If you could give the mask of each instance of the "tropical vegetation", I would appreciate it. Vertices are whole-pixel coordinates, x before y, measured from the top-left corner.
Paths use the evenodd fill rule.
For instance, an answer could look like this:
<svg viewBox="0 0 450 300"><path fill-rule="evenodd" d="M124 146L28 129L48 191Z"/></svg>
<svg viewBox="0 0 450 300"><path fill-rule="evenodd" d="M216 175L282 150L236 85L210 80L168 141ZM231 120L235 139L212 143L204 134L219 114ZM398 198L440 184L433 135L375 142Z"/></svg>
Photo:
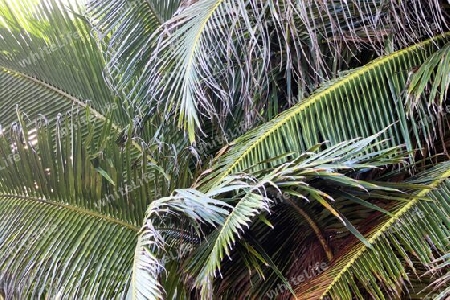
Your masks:
<svg viewBox="0 0 450 300"><path fill-rule="evenodd" d="M377 299L445 299L450 296L450 118L450 54L449 1L338 0L334 1L280 0L0 0L0 299Z"/></svg>

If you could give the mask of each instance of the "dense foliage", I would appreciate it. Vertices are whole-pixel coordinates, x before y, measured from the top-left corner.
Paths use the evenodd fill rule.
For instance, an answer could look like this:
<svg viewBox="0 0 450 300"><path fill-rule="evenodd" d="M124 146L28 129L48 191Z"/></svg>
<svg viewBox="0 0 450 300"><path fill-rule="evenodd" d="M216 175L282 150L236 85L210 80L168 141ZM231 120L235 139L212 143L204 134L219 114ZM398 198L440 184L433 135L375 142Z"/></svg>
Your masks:
<svg viewBox="0 0 450 300"><path fill-rule="evenodd" d="M162 0L0 0L0 298L11 299L256 299L265 298L330 299L445 298L450 296L448 267L450 248L450 97L450 63L449 2L435 0L379 1L375 0L321 1L204 0L192 1Z"/></svg>

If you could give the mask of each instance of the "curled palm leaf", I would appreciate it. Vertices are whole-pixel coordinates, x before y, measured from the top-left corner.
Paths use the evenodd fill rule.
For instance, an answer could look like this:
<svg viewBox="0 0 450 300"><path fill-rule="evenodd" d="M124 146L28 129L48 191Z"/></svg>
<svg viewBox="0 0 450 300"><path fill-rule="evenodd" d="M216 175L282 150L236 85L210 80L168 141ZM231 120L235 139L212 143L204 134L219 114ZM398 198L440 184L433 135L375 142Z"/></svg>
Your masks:
<svg viewBox="0 0 450 300"><path fill-rule="evenodd" d="M177 190L174 196L157 200L150 205L140 238L142 245L152 245L154 239L164 242L164 233L157 229L157 225L173 222L173 218L186 218L192 228L202 240L202 245L191 250L192 254L188 260L188 270L195 277L194 286L199 288L202 298L210 298L215 279L226 256L231 257L236 244L244 243L248 253L242 254L250 261L254 259L269 264L267 254L261 253L261 249L245 244L245 240L250 228L257 220L256 216L261 216L270 211L277 203L275 196L281 193L319 204L332 213L349 230L370 247L368 243L360 233L332 203L339 200L332 197L339 190L360 197L355 189L380 195L389 195L394 199L394 195L403 200L409 198L390 185L384 186L382 182L372 183L353 179L345 175L361 169L372 169L389 164L400 163L405 158L394 154L396 149L387 149L364 156L359 155L365 149L378 147L376 140L381 133L365 139L359 139L342 143L318 152L320 144L290 162L281 164L270 171L255 173L256 177L243 173L226 176L223 180L205 193L191 189ZM136 254L135 261L154 261L152 265L158 265L157 257L162 249L149 247L149 255L143 250ZM143 287L153 286L157 289L157 285L149 281L141 283ZM136 285L136 293L146 294L146 290ZM135 267L136 274L145 267ZM289 282L277 271L288 286ZM276 265L270 264L276 270ZM370 202L360 201L365 204Z"/></svg>

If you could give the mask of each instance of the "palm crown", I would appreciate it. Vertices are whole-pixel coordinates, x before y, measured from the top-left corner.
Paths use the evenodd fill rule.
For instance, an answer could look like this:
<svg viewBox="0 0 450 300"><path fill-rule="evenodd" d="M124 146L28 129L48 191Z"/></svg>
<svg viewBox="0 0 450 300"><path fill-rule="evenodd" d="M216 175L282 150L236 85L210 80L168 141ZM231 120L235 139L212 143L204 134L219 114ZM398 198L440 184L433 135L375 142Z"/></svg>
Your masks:
<svg viewBox="0 0 450 300"><path fill-rule="evenodd" d="M92 0L88 1L38 0L0 1L0 212L0 295L6 299L25 298L135 299L237 298L364 299L448 297L450 236L449 119L450 49L447 16L449 5L441 1L301 1L217 0L177 1Z"/></svg>

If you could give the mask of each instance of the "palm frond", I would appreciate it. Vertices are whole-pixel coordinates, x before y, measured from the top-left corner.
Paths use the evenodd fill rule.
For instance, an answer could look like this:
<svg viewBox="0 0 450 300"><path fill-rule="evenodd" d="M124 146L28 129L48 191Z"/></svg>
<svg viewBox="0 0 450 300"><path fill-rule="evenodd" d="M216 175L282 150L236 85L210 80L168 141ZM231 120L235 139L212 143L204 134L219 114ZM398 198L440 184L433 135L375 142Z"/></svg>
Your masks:
<svg viewBox="0 0 450 300"><path fill-rule="evenodd" d="M150 37L165 21L169 19L178 8L180 3L180 0L164 0L148 1L126 0L89 0L87 3L87 13L94 32L102 47L104 57L107 62L105 76L111 89L121 96L128 94L132 88L123 84L123 81L135 81L135 78L128 74L135 72L139 74L143 70L143 65L149 59L152 46L149 42Z"/></svg>
<svg viewBox="0 0 450 300"><path fill-rule="evenodd" d="M2 165L0 172L0 203L2 214L0 237L2 244L0 251L0 285L7 298L39 298L43 297L56 298L64 296L84 298L88 297L111 298L124 294L129 281L137 230L135 211L145 208L149 201L142 197L144 201L131 203L127 202L128 195L117 195L117 190L103 172L99 172L100 168L106 169L106 159L95 164L97 143L102 144L95 132L99 126L94 123L83 124L82 129L79 115L52 121L56 126L50 124L44 120L37 122L34 133L27 129L23 114L18 112L18 122L11 127L11 131L4 132L0 138L0 154ZM123 157L107 157L119 165ZM104 195L110 201L104 205L98 205ZM134 192L143 192L146 187L138 186ZM109 273L108 278L99 276L103 273ZM112 199L108 197L113 190ZM83 132L89 133L83 136Z"/></svg>
<svg viewBox="0 0 450 300"><path fill-rule="evenodd" d="M331 145L358 137L367 137L389 127L379 138L387 140L386 147L394 147L405 144L408 152L413 153L416 147L423 147L421 142L423 135L418 131L428 132L432 130L433 122L417 124L414 120L407 120L403 94L409 70L425 61L428 56L437 50L437 45L443 45L449 34L418 44L376 60L364 67L354 70L342 78L332 81L312 96L282 113L272 120L252 130L235 140L227 150L217 156L210 172L199 183L200 189L205 191L229 174L243 170L255 172L258 168L252 167L257 165L261 168L270 166L270 163L258 164L285 153L299 154L316 144L328 140ZM271 163L280 163L287 160L284 157Z"/></svg>
<svg viewBox="0 0 450 300"><path fill-rule="evenodd" d="M434 290L442 290L439 294L434 296L434 300L442 300L447 299L450 295L450 273L449 269L450 263L450 253L445 253L440 257L433 261L431 265L432 267L428 272L436 276L437 278L431 284Z"/></svg>
<svg viewBox="0 0 450 300"><path fill-rule="evenodd" d="M361 244L353 248L336 261L322 274L310 282L307 286L299 287L296 291L297 296L303 299L315 299L329 296L333 299L364 299L364 294L380 300L392 297L400 297L408 288L409 279L420 274L417 266L430 264L434 259L435 253L448 253L449 219L450 213L448 204L450 200L449 162L441 164L422 174L411 182L422 183L430 183L430 188L417 193L414 199L399 206L393 216L372 230L368 238L371 248ZM428 197L431 201L424 201L423 197ZM417 260L416 264L412 263Z"/></svg>
<svg viewBox="0 0 450 300"><path fill-rule="evenodd" d="M414 110L418 104L417 102L426 91L428 92L428 97L427 106L441 106L447 104L446 101L448 98L448 90L450 85L450 81L449 77L450 71L448 66L450 65L450 43L447 43L429 57L420 67L409 74L411 77L409 81L408 91L409 101L409 109Z"/></svg>
<svg viewBox="0 0 450 300"><path fill-rule="evenodd" d="M4 27L0 34L0 48L2 52L0 59L0 68L5 72L44 83L80 100L80 102L91 106L102 114L106 114L109 108L114 104L113 115L115 122L122 126L127 125L129 119L124 113L122 106L116 100L103 79L102 72L105 64L96 41L90 34L91 27L84 16L84 1L75 1L63 2L54 0L36 1L28 0L19 2L8 0L1 0L0 7Z"/></svg>
<svg viewBox="0 0 450 300"><path fill-rule="evenodd" d="M129 279L137 230L105 217L73 206L49 199L12 195L2 193L0 197L0 208L2 212L2 221L0 227L0 240L2 244L0 251L0 288L7 299L20 298L59 298L63 297L78 298L113 298L123 294ZM107 273L108 279L104 278Z"/></svg>
<svg viewBox="0 0 450 300"><path fill-rule="evenodd" d="M278 268L286 282L280 283L288 294L289 284L294 284L292 278L302 275L295 272L309 271L317 262L327 264L338 252L338 242L344 239L345 233L355 236L364 243L368 244L359 229L364 230L368 215L374 214L374 209L382 212L381 216L386 213L379 205L386 205L386 201L393 205L397 202L407 202L410 196L395 189L421 189L425 186L387 184L383 182L366 182L352 178L356 172L370 172L384 165L401 163L403 159L399 157L394 158L395 149L374 152L367 156L360 156L364 149L369 149L376 136L365 139L341 143L317 153L308 151L299 158L267 170L273 170L270 179L271 184L266 189L268 196L272 201L271 206L272 215L267 216L274 228L268 231L267 222L255 220L237 244L229 260L223 260L223 280L218 279L214 281L214 293L220 294L224 293L229 297L236 297L243 294L258 298L265 297L276 288L280 275L269 269L267 257L254 257L263 266L258 268L252 260L243 243L247 242L257 249L250 252L253 256L262 249L271 258L272 264ZM202 253L209 253L213 243L210 239L206 239L203 246L207 249L197 248L190 264L193 266L204 265ZM256 172L253 176L263 176L264 172ZM193 267L194 274L199 270ZM242 265L248 266L245 270Z"/></svg>
<svg viewBox="0 0 450 300"><path fill-rule="evenodd" d="M227 116L239 115L247 126L254 124L261 115L271 115L265 111L269 97L271 104L279 96L286 105L291 105L314 90L318 84L337 75L339 70L347 68L346 64L357 51L366 47L383 52L382 44L390 37L399 35L403 39L396 39L403 45L417 41L424 35L432 35L444 25L438 1L432 1L425 7L418 1L411 1L407 4L389 1L337 1L330 5L314 1L274 1L202 0L182 9L152 33L154 26L133 28L128 24L118 27L119 37L122 30L133 33L124 41L114 40L113 55L109 61L107 71L122 90L128 91L128 99L136 105L140 113L153 114L156 106L169 116L175 115L178 119L178 125L186 130L192 143L195 139L195 133L203 114L218 122L223 127ZM122 22L126 14L107 19L103 17L104 22ZM284 78L285 83L280 86L273 85L274 79ZM422 14L410 13L412 9L420 9ZM341 53L348 51L348 57L342 58Z"/></svg>
<svg viewBox="0 0 450 300"><path fill-rule="evenodd" d="M18 111L17 122L12 125L10 130L3 132L0 139L0 204L4 219L0 238L3 246L0 250L0 256L5 258L0 265L0 283L7 297L58 297L62 296L112 298L125 296L131 277L132 259L136 244L137 224L142 224L142 217L151 202L172 190L175 185L186 185L185 181L189 182L189 167L182 164L188 159L187 153L173 154L181 157L165 158L166 150L154 154L152 147L143 147L140 156L136 156L137 150L130 138L121 148L111 134L111 115L105 117L104 122L93 122L89 109L85 111L72 112L71 116L48 120L43 117L34 123L31 129L27 128L24 114ZM24 238L32 240L37 238L32 250L27 249L15 256L15 251L23 244ZM61 102L61 96L42 89L48 98ZM39 95L39 88L34 87L34 95ZM136 159L141 162L134 166Z"/></svg>
<svg viewBox="0 0 450 300"><path fill-rule="evenodd" d="M89 109L91 113L90 120L84 120L83 123L89 122L102 123L105 121L107 115L112 113L112 109L108 109L101 112L94 109L88 104L81 99L73 96L56 87L51 86L45 82L29 76L25 74L3 69L0 72L0 83L3 93L1 94L2 100L0 104L1 111L0 120L4 130L8 129L12 123L17 121L17 116L13 108L18 108L23 111L27 112L24 121L30 129L38 121L44 119L54 126L57 119L68 117ZM117 125L112 125L112 129L118 132L119 128Z"/></svg>
<svg viewBox="0 0 450 300"><path fill-rule="evenodd" d="M106 141L108 135L118 135L125 131L128 135L123 143L119 143L122 148L114 147L107 149L106 145L96 145L98 151L105 151L115 157L120 157L126 148L130 163L112 167L109 163L97 168L105 171L114 177L112 181L121 185L118 189L126 189L127 184L132 186L143 179L138 177L135 168L138 164L161 175L152 176L147 180L153 183L155 188L153 196L146 195L155 199L168 194L173 190L175 181L185 188L190 182L190 170L186 167L190 163L191 153L185 149L187 144L181 133L176 132L166 125L162 130L158 118L153 118L144 126L127 116L126 103L122 103L112 95L102 77L104 62L97 44L90 36L90 28L83 15L83 2L73 2L65 4L51 0L14 3L5 0L1 7L6 28L0 40L1 48L5 55L0 57L0 73L1 101L0 124L2 131L7 132L13 123L17 123L17 117L12 107L16 107L24 113L22 127L30 131L30 138L35 139L37 124L43 122L52 127L55 133L57 123L82 117L75 126L82 129L85 138L89 133L86 125L93 123L96 128L91 138L97 142ZM22 66L21 57L31 58L31 62ZM66 34L76 34L75 38L67 39ZM159 139L163 133L166 139L162 143ZM147 139L144 144L140 134ZM27 32L21 32L21 28L26 28ZM131 127L121 128L131 123ZM87 108L89 115L84 117ZM62 46L54 49L54 45ZM110 201L103 199L101 203ZM66 137L67 132L61 134ZM100 152L98 155L108 154Z"/></svg>
<svg viewBox="0 0 450 300"><path fill-rule="evenodd" d="M416 70L410 72L407 84L407 94L406 101L408 112L408 116L416 119L418 123L425 123L436 122L435 130L425 132L427 142L432 148L434 139L439 138L444 146L445 129L448 125L448 118L445 116L450 113L450 102L448 94L450 83L450 43L447 43L440 49L434 53ZM445 145L444 152L448 155Z"/></svg>
<svg viewBox="0 0 450 300"><path fill-rule="evenodd" d="M152 200L169 194L175 186L186 187L190 182L190 153L182 136L167 127L161 130L158 124L148 123L145 128L127 116L127 105L118 101L109 90L102 77L104 62L97 44L89 34L91 28L83 15L83 6L77 2L65 3L54 1L24 1L20 3L5 0L0 3L2 27L0 42L2 54L0 58L0 123L0 194L3 217L2 241L0 275L0 284L6 298L60 297L66 295L83 298L90 297L109 298L125 296L131 276L132 259L137 231L148 205ZM122 126L133 124L125 130L129 138L118 144L114 141ZM34 242L32 250L24 248L22 236ZM143 135L151 135L145 142L135 132L143 129ZM16 213L10 208L19 206L27 208ZM159 141L162 132L169 135L165 141ZM25 249L15 257L11 250Z"/></svg>
<svg viewBox="0 0 450 300"><path fill-rule="evenodd" d="M132 299L143 297L161 299L164 292L163 286L159 283L160 274L163 270L164 266L162 260L165 249L167 246L165 239L168 236L155 226L167 223L169 218L186 218L198 236L200 232L199 224L203 223L215 226L223 223L230 207L226 202L215 200L207 195L203 195L194 190L176 190L174 196L159 199L152 202L147 211L145 220L138 239L138 244L136 248L132 279L129 294Z"/></svg>
<svg viewBox="0 0 450 300"><path fill-rule="evenodd" d="M149 203L153 200L170 193L176 185L187 186L190 181L189 170L189 153L181 152L169 145L160 145L150 141L146 144L130 138L122 145L116 145L115 136L120 128L114 124L112 109L102 114L75 97L42 81L24 74L11 71L4 71L0 73L1 99L0 104L1 112L0 119L3 125L0 136L0 203L3 219L0 239L2 243L0 273L0 287L7 298L38 298L43 297L56 298L65 295L83 298L89 297L110 298L125 296L129 284L137 231ZM34 243L31 249L23 242L28 238Z"/></svg>
<svg viewBox="0 0 450 300"><path fill-rule="evenodd" d="M161 291L159 283L151 281L158 277L157 271L161 269L159 260L163 247L153 247L156 242L164 243L164 233L156 228L160 223L168 223L175 227L185 214L194 232L199 232L198 237L202 239L202 244L192 250L185 269L194 279L192 285L199 289L199 295L203 298L210 298L216 284L221 280L217 278L226 257L232 258L236 253L235 249L241 249L241 254L251 268L257 268L258 263L270 265L289 288L289 283L281 274L277 267L254 239L247 240L250 228L265 212L269 212L278 202L274 197L279 193L303 200L317 204L327 210L353 234L369 245L359 232L336 206L341 198L333 199L333 195L337 195L336 191L345 191L360 198L358 190L364 193L370 191L370 196L390 195L394 200L396 194L399 199L407 200L408 196L403 194L393 186L356 180L346 175L360 169L371 169L390 164L402 163L403 157L393 156L394 149L388 149L365 156L357 157L363 149L367 149L378 138L379 134L368 138L345 142L318 152L320 144L299 157L265 172L255 173L251 176L244 173L238 173L227 176L213 188L204 193L192 189L184 190L177 190L174 196L154 201L150 205L140 238L143 245L134 259L139 262L134 271L138 275L148 265L148 269L155 270L147 281L143 281L135 288L138 294L148 296L150 290ZM199 226L203 223L208 223L209 227ZM369 203L361 199L359 203ZM136 275L137 281L141 276Z"/></svg>

